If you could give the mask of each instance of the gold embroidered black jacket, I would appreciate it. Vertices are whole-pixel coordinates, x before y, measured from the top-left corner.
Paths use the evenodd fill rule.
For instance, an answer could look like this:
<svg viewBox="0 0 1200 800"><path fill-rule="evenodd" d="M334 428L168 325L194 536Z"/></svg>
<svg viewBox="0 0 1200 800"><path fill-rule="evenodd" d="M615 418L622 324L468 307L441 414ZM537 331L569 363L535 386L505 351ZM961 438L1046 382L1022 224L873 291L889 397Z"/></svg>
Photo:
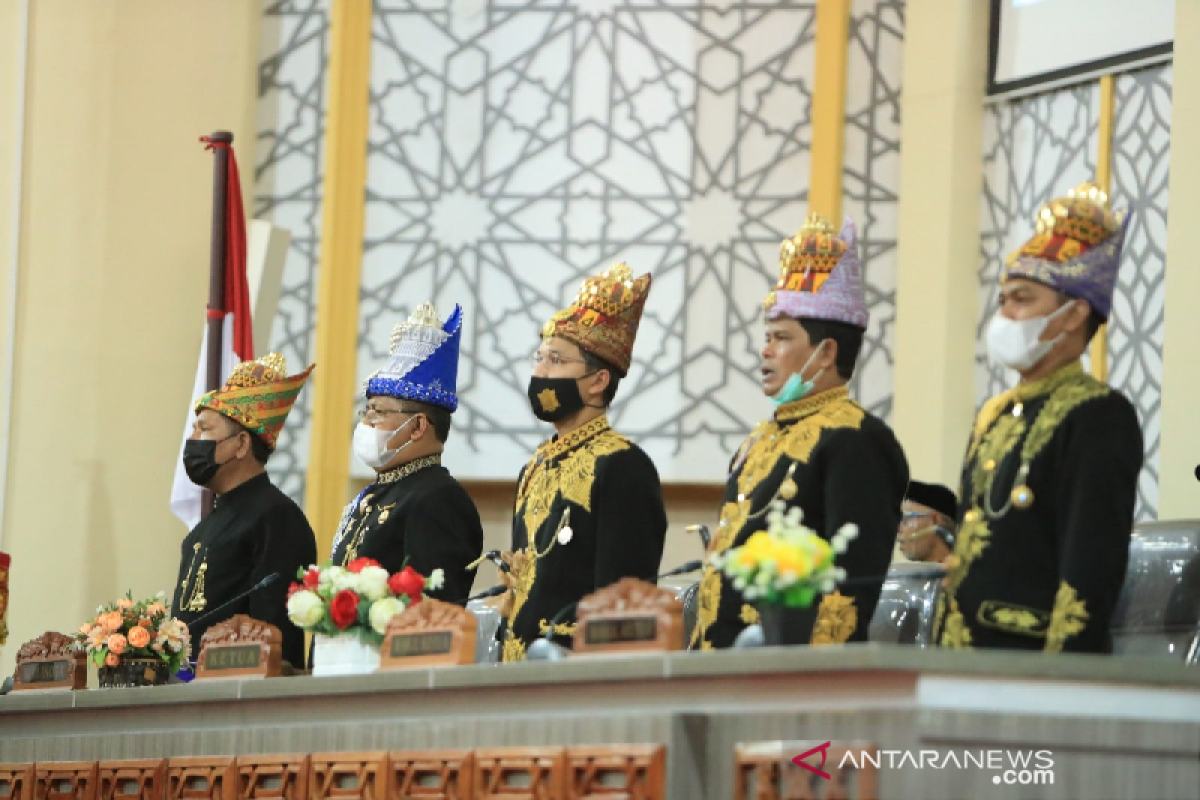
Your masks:
<svg viewBox="0 0 1200 800"><path fill-rule="evenodd" d="M964 465L960 509L963 513L947 587L938 609L941 645L949 647L990 647L1061 651L1110 652L1109 622L1125 577L1138 477L1143 458L1141 430L1133 407L1124 396L1089 376L1077 362L1040 381L1018 387L989 400L979 414Z"/></svg>
<svg viewBox="0 0 1200 800"><path fill-rule="evenodd" d="M297 667L303 667L304 634L287 618L286 603L287 590L299 569L313 564L316 558L316 538L304 514L294 501L273 485L265 473L251 479L217 498L213 512L198 524L183 541L176 589L172 603L173 615L190 626L193 658L199 655L202 635L209 627L240 613L279 627L283 637L282 657ZM194 626L194 621L248 590L271 573L279 573L279 578L214 618Z"/></svg>
<svg viewBox="0 0 1200 800"><path fill-rule="evenodd" d="M709 550L716 553L744 544L753 533L767 528L767 511L774 498L802 508L804 524L828 540L847 522L858 526L858 535L835 563L846 570L848 579L877 578L864 585L850 584L834 595L823 597L812 641L817 644L863 641L890 561L909 475L905 455L890 428L851 400L844 386L779 407L773 419L758 424L732 461L720 523ZM701 582L698 619L691 646L729 648L740 631L758 618L729 580L707 566ZM796 492L781 488L790 478Z"/></svg>
<svg viewBox="0 0 1200 800"><path fill-rule="evenodd" d="M525 549L527 555L522 565L514 570L514 598L506 632L502 631L505 661L522 660L526 645L545 633L547 625L561 609L593 592L628 576L654 582L664 549L667 521L658 474L650 458L629 440L612 430L603 416L562 437L546 441L520 473L513 525L513 551ZM558 643L569 647L575 616L570 612L556 630Z"/></svg>
<svg viewBox="0 0 1200 800"><path fill-rule="evenodd" d="M481 521L475 505L461 485L434 457L425 457L382 474L344 512L334 544L332 564L342 566L356 558L370 557L391 573L399 572L406 564L427 578L438 567L444 571L444 586L439 590L426 591L432 597L451 602L464 600L471 592L476 570L466 568L482 553L483 537Z"/></svg>

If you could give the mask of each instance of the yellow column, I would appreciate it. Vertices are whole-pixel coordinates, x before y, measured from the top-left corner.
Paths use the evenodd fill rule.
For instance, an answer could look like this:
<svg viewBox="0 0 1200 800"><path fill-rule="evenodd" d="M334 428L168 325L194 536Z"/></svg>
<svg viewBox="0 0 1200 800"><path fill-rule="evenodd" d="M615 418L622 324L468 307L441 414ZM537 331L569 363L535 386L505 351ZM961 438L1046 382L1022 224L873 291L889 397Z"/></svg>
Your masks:
<svg viewBox="0 0 1200 800"><path fill-rule="evenodd" d="M1111 153L1114 125L1115 76L1106 74L1099 80L1100 110L1098 132L1098 147L1096 184L1106 193L1111 193ZM1106 382L1108 378L1107 325L1103 325L1097 332L1091 344L1091 372L1098 381Z"/></svg>
<svg viewBox="0 0 1200 800"><path fill-rule="evenodd" d="M893 427L906 451L913 478L957 486L962 458L975 411L974 354L979 297L977 277L982 179L981 157L988 3L924 0L907 5L902 103L901 170L903 184L899 195Z"/></svg>
<svg viewBox="0 0 1200 800"><path fill-rule="evenodd" d="M1167 243L1167 267L1165 272L1164 345L1162 372L1162 392L1159 519L1200 518L1200 487L1192 473L1200 458L1200 426L1197 422L1197 400L1200 396L1200 374L1195 353L1196 342L1200 342L1200 317L1195 307L1200 294L1200 271L1192 267L1200 248L1200 226L1192 222L1200 217L1200 149L1193 144L1200 140L1200 2L1176 3L1175 18L1174 83L1172 98L1170 191L1170 220Z"/></svg>
<svg viewBox="0 0 1200 800"><path fill-rule="evenodd" d="M367 142L369 118L369 92L372 3L368 0L339 0L332 4L330 26L329 95L326 123L321 241L319 257L313 411L306 493L306 513L317 535L319 559L327 554L347 495L355 382L360 280L364 229Z"/></svg>
<svg viewBox="0 0 1200 800"><path fill-rule="evenodd" d="M836 229L840 227L843 171L845 101L846 97L850 0L818 0L816 20L816 47L813 104L813 122L810 169L809 209L821 214L830 220Z"/></svg>

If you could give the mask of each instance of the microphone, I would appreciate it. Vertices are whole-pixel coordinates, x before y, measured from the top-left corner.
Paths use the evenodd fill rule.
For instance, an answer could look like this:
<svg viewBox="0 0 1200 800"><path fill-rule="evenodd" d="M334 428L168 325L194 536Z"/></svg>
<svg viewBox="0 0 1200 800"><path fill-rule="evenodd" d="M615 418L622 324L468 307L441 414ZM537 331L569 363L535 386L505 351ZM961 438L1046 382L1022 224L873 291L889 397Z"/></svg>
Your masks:
<svg viewBox="0 0 1200 800"><path fill-rule="evenodd" d="M547 631L545 635L529 645L526 652L526 660L537 660L560 661L567 657L566 649L556 644L553 640L555 627L578 606L579 601L575 601L560 609L548 623ZM655 577L655 582L663 578L689 573L701 569L704 563L702 559L695 559Z"/></svg>
<svg viewBox="0 0 1200 800"><path fill-rule="evenodd" d="M221 612L271 584L279 579L280 575L277 571L266 576L255 585L248 590L236 596L232 599L209 611L194 620L188 624L189 629L198 626L201 622L205 622L215 617Z"/></svg>
<svg viewBox="0 0 1200 800"><path fill-rule="evenodd" d="M705 562L701 559L697 559L688 562L678 567L657 576L655 582L664 578L685 574L702 569Z"/></svg>
<svg viewBox="0 0 1200 800"><path fill-rule="evenodd" d="M484 591L469 597L457 600L451 602L456 605L465 605L473 601L485 599L503 594L509 588L501 583Z"/></svg>

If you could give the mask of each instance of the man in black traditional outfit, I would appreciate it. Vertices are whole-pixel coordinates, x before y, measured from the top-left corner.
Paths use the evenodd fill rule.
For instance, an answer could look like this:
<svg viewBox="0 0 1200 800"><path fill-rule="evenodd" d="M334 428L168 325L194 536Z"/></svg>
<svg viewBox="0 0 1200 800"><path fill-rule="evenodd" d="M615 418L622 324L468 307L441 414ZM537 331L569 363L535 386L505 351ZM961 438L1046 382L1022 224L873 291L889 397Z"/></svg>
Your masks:
<svg viewBox="0 0 1200 800"><path fill-rule="evenodd" d="M651 282L649 273L634 280L628 266L619 262L600 275L586 280L573 304L553 315L542 331L542 342L532 358L533 373L527 389L535 416L556 426L556 435L539 446L519 475L513 527L513 552L503 555L513 570L505 578L511 587L504 605L506 624L501 631L504 661L523 660L527 644L544 634L560 610L565 613L553 632L560 644L569 644L575 617L569 606L589 594L628 576L654 582L664 548L667 521L658 474L650 458L635 444L609 427L606 411L630 365L633 345Z"/></svg>
<svg viewBox="0 0 1200 800"><path fill-rule="evenodd" d="M960 508L964 510L937 619L940 645L955 648L986 647L1060 651L1111 652L1109 623L1125 577L1139 471L1143 460L1142 435L1134 409L1124 396L1084 372L1079 359L1110 313L1127 218L1111 211L1106 193L1086 183L1039 210L1035 235L1008 259L1001 277L1000 307L986 334L989 356L1020 375L1019 385L987 401L976 419L963 470Z"/></svg>
<svg viewBox="0 0 1200 800"><path fill-rule="evenodd" d="M393 575L407 565L428 579L436 568L444 571L443 586L426 590L431 597L453 602L469 596L475 576L473 562L482 551L483 533L478 511L463 487L440 462L450 430L452 413L457 409L456 379L462 327L462 310L457 305L443 325L433 305L423 304L392 331L389 361L369 378L366 385L367 404L353 438L354 454L378 473L375 480L345 509L333 542L332 564L343 567L361 558L371 558Z"/></svg>
<svg viewBox="0 0 1200 800"><path fill-rule="evenodd" d="M286 590L299 569L313 564L316 556L315 536L305 516L295 502L273 485L264 468L286 419L313 366L294 376L287 376L285 359L273 352L260 359L239 364L221 389L207 394L197 402L193 432L185 445L183 459L188 478L216 494L214 509L184 539L172 614L189 625L193 658L199 654L203 633L211 626L240 613L279 627L283 636L283 658L298 667L303 665L304 634L287 619ZM212 619L204 616L276 573L279 577Z"/></svg>
<svg viewBox="0 0 1200 800"><path fill-rule="evenodd" d="M719 526L709 547L715 555L745 543L752 534L767 527L767 514L776 498L803 510L803 524L828 540L845 525L856 525L858 534L834 563L846 571L849 584L821 597L811 644L864 641L891 557L909 475L905 454L888 426L850 399L848 389L868 321L854 223L847 218L839 236L819 215L811 214L798 234L782 243L779 282L763 303L767 318L761 370L763 391L779 404L772 418L758 424L732 460ZM759 620L758 612L712 563L701 578L698 615L690 646L702 649L729 647L746 626Z"/></svg>

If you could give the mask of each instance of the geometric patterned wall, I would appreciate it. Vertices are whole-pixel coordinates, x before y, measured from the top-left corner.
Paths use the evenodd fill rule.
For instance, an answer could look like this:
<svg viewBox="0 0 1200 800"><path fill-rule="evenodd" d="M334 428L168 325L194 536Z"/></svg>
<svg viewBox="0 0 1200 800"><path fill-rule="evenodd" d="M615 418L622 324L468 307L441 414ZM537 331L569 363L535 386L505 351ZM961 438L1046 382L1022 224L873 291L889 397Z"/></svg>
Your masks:
<svg viewBox="0 0 1200 800"><path fill-rule="evenodd" d="M1171 69L1169 64L1118 76L1115 88L1111 191L1116 208L1130 207L1134 214L1127 236L1109 330L1109 381L1135 403L1145 438L1145 462L1138 486L1137 520L1155 519L1157 512L1160 396L1163 323L1163 277L1165 260L1170 139ZM998 277L1004 257L1031 236L1035 211L1048 199L1095 175L1099 128L1099 88L1095 82L989 106L985 109L979 310L976 352L976 398L978 403L1016 384L1016 374L988 362L984 342L986 327L997 306Z"/></svg>
<svg viewBox="0 0 1200 800"><path fill-rule="evenodd" d="M569 4L441 3L376 3L359 373L364 378L384 359L390 328L418 303L433 298L443 316L458 301L466 312L459 377L460 403L446 458L459 477L511 479L551 428L532 417L524 391L541 324L574 295L582 279L619 259L655 277L630 369L611 415L616 427L647 449L665 480L722 481L729 456L751 426L772 407L759 390L756 369L762 333L759 304L776 275L778 246L804 219L806 200L815 23L815 3L626 5L597 0Z"/></svg>
<svg viewBox="0 0 1200 800"><path fill-rule="evenodd" d="M890 421L894 383L892 374L895 313L897 211L900 180L901 92L902 86L905 3L901 0L854 0L851 10L849 40L843 180L843 213L852 216L858 225L871 319L852 386L853 395L871 412Z"/></svg>
<svg viewBox="0 0 1200 800"><path fill-rule="evenodd" d="M542 323L574 294L582 278L620 259L655 278L630 370L611 415L615 425L649 451L664 480L721 482L729 456L756 421L771 412L756 379L762 331L759 303L776 276L778 244L797 229L806 210L816 9L813 2L633 6L598 0L574 5L376 3L366 233L358 372L363 378L383 360L389 331L418 303L433 298L444 316L455 301L467 309L459 379L461 404L446 457L461 478L511 478L550 428L532 418L525 395L528 361ZM890 411L890 327L894 294L889 255L893 249L898 93L880 74L899 75L903 4L868 1L856 5L849 118L855 128L847 154L847 207L863 226L868 253L879 253L880 267L868 260L869 289L879 306L857 387L881 414ZM890 60L881 71L866 63L879 52Z"/></svg>
<svg viewBox="0 0 1200 800"><path fill-rule="evenodd" d="M649 450L665 480L721 481L729 454L771 406L758 389L757 367L762 331L759 303L775 278L779 241L795 232L807 209L815 21L815 2L717 3L682 6L622 5L605 0L536 6L521 3L433 2L420 5L375 2L368 177L358 367L362 379L384 359L389 330L420 302L433 299L444 316L457 301L467 310L459 379L461 403L446 458L460 478L510 478L550 429L532 418L524 394L529 355L543 321L573 295L582 278L620 258L655 278L631 368L611 415L615 424ZM293 237L272 344L296 364L312 358L329 2L267 2L264 6L255 215L292 229ZM872 319L852 390L871 411L890 417L904 3L899 0L855 0L851 16L843 207L858 222ZM287 493L302 498L311 391L302 394L269 467Z"/></svg>
<svg viewBox="0 0 1200 800"><path fill-rule="evenodd" d="M291 241L283 275L282 292L271 336L271 349L283 353L292 372L307 366L315 355L312 332L315 320L316 275L320 227L323 127L326 106L325 65L327 61L329 0L264 0L261 35L258 101L258 141L256 145L253 216L291 230ZM313 393L311 384L298 398L267 469L280 488L302 503L308 449L309 418ZM250 143L235 143L247 159ZM312 380L320 380L319 366Z"/></svg>
<svg viewBox="0 0 1200 800"><path fill-rule="evenodd" d="M1109 382L1127 395L1137 408L1145 442L1145 462L1139 482L1138 519L1156 519L1158 503L1162 358L1164 327L1164 279L1168 216L1172 82L1173 68L1168 64L1118 76L1115 83L1114 126L1112 153L1112 194L1115 207L1128 207L1133 214L1128 231L1109 330Z"/></svg>

